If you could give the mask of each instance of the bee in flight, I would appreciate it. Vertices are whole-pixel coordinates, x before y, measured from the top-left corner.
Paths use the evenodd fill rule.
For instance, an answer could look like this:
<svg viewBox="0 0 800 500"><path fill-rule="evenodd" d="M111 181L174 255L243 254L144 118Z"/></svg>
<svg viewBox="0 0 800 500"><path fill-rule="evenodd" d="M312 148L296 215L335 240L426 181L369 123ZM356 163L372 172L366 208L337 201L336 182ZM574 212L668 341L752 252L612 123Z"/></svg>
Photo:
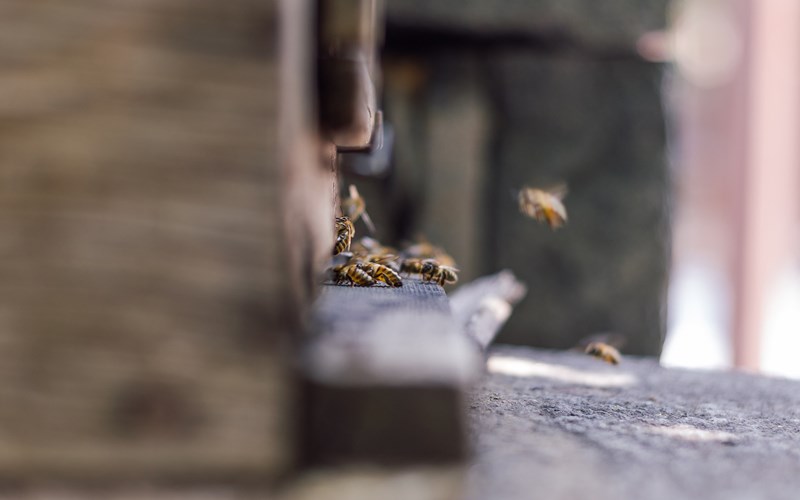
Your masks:
<svg viewBox="0 0 800 500"><path fill-rule="evenodd" d="M556 229L567 223L567 211L561 200L566 196L567 191L566 186L562 185L551 189L546 190L528 187L523 187L519 192L517 196L519 205L519 209L521 213L538 221L547 223L551 229Z"/></svg>
<svg viewBox="0 0 800 500"><path fill-rule="evenodd" d="M608 363L616 365L621 361L621 356L618 350L610 345L602 342L591 342L586 348L584 352L589 355L596 357Z"/></svg>
<svg viewBox="0 0 800 500"><path fill-rule="evenodd" d="M355 228L349 217L345 216L335 218L335 227L337 235L335 244L333 250L333 255L337 255L350 249L351 241L355 234Z"/></svg>
<svg viewBox="0 0 800 500"><path fill-rule="evenodd" d="M342 200L341 207L343 214L350 218L351 222L355 222L360 218L363 220L370 233L375 233L375 227L371 219L366 211L366 203L363 197L359 193L355 185L350 184L349 187L349 197Z"/></svg>

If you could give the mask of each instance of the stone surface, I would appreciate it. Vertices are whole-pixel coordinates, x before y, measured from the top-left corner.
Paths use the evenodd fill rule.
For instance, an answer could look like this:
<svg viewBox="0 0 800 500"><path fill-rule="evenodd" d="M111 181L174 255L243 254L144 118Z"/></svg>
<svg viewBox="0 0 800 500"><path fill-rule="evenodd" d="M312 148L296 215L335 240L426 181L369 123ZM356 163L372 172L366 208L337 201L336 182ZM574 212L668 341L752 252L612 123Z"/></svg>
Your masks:
<svg viewBox="0 0 800 500"><path fill-rule="evenodd" d="M800 382L731 372L711 372L665 369L652 360L627 357L616 367L582 354L503 346L494 349L488 361L489 373L474 395L470 409L476 454L468 480L468 499L528 499L535 492L536 497L556 500L577 498L663 500L678 498L701 498L713 500L795 499L800 488Z"/></svg>

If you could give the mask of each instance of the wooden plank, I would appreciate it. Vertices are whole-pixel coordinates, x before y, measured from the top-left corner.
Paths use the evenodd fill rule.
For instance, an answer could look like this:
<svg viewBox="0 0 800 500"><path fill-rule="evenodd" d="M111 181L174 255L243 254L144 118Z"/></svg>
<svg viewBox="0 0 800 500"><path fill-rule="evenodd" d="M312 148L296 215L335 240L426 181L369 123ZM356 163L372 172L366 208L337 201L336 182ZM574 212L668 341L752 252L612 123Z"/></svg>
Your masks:
<svg viewBox="0 0 800 500"><path fill-rule="evenodd" d="M306 370L306 419L302 427L305 435L304 462L308 464L342 464L367 461L389 464L454 463L466 457L467 446L463 407L466 390L479 371L478 347L457 328L450 315L448 301L440 286L407 278L402 288L375 287L367 288L326 286L315 308L314 330L317 334L308 347L304 359Z"/></svg>
<svg viewBox="0 0 800 500"><path fill-rule="evenodd" d="M331 173L322 167L308 105L310 90L306 1L282 12L284 24L302 27L283 35L292 46L279 61L277 1L134 1L84 0L73 2L19 0L1 4L0 84L6 97L0 109L0 232L0 377L0 477L131 478L270 478L291 464L290 372L284 347L310 294L312 275L329 246L332 209ZM279 150L279 130L293 137ZM290 260L289 240L297 246L299 256ZM302 229L289 231L299 219Z"/></svg>
<svg viewBox="0 0 800 500"><path fill-rule="evenodd" d="M322 498L333 500L370 500L378 498L389 500L455 500L464 498L466 489L464 468L459 466L418 466L398 468L377 468L363 465L332 469L322 468L307 472L281 494L280 500L316 500Z"/></svg>

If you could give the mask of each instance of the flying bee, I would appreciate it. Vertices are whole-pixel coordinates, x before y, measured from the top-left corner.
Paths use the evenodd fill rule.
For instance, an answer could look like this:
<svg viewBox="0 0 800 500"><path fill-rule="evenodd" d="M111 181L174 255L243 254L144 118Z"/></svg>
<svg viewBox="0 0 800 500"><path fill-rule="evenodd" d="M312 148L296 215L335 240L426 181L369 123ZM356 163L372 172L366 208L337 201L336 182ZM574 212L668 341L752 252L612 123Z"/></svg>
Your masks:
<svg viewBox="0 0 800 500"><path fill-rule="evenodd" d="M350 249L351 241L355 234L355 229L353 224L347 215L340 217L336 217L335 222L335 228L337 233L336 240L333 250L333 255L337 255Z"/></svg>
<svg viewBox="0 0 800 500"><path fill-rule="evenodd" d="M450 266L443 265L431 259L423 262L421 269L421 274L424 281L434 282L442 286L446 284L455 284L458 280L457 274L458 270Z"/></svg>
<svg viewBox="0 0 800 500"><path fill-rule="evenodd" d="M371 233L375 233L375 228L366 210L366 203L359 193L355 185L350 184L349 187L349 197L342 200L341 205L342 212L354 222L361 218Z"/></svg>
<svg viewBox="0 0 800 500"><path fill-rule="evenodd" d="M367 262L369 261L356 264L359 268L365 271L371 277L375 280L380 281L391 287L402 287L402 279L395 271L388 266L373 262Z"/></svg>
<svg viewBox="0 0 800 500"><path fill-rule="evenodd" d="M547 223L551 229L557 229L567 222L567 213L562 201L567 191L564 185L547 190L528 187L524 187L519 191L518 196L519 209L521 213L538 221Z"/></svg>
<svg viewBox="0 0 800 500"><path fill-rule="evenodd" d="M371 286L377 282L368 272L361 268L359 264L353 263L348 263L331 268L334 282L339 285L362 286Z"/></svg>
<svg viewBox="0 0 800 500"><path fill-rule="evenodd" d="M591 355L611 364L616 365L620 363L621 355L617 349L603 342L593 342L586 346L585 353Z"/></svg>

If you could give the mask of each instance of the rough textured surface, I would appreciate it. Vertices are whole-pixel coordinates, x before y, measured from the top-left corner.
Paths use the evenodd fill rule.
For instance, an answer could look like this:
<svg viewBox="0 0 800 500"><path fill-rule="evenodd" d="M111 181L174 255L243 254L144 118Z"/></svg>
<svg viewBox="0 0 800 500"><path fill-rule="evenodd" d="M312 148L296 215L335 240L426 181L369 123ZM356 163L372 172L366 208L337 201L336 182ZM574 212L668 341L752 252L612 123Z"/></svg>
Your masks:
<svg viewBox="0 0 800 500"><path fill-rule="evenodd" d="M677 498L732 499L795 499L800 488L800 382L735 373L705 372L663 369L650 359L625 358L618 368L578 353L556 353L508 346L495 349L489 359L490 372L473 398L471 410L476 456L469 480L469 500L546 498L555 500L571 498L664 500Z"/></svg>
<svg viewBox="0 0 800 500"><path fill-rule="evenodd" d="M404 278L402 287L392 288L381 283L372 287L338 286L329 283L323 286L316 302L313 318L315 322L315 331L325 335L346 335L364 337L364 325L372 322L387 312L431 313L450 317L450 305L442 287L413 278Z"/></svg>

